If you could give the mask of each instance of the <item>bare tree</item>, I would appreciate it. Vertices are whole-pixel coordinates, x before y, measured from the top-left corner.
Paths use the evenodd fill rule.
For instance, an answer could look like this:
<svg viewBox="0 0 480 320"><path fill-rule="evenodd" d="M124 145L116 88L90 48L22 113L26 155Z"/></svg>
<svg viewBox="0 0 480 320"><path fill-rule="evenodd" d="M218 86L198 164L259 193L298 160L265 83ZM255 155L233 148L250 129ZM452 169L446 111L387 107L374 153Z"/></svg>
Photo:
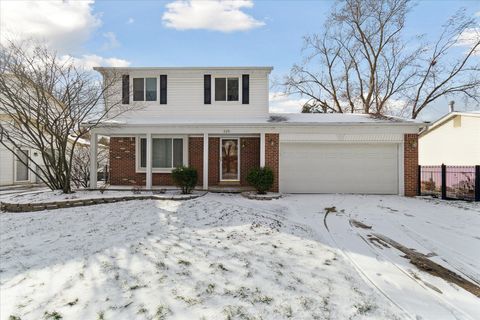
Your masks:
<svg viewBox="0 0 480 320"><path fill-rule="evenodd" d="M38 151L41 161L27 154L27 162L36 164L38 172L34 172L51 190L61 190L66 193L71 193L72 166L73 154L79 140L87 134L102 121L109 117L114 109L121 110L119 95L117 91L119 78L116 74L109 74L104 84L91 72L80 67L71 59L65 59L41 45L36 45L32 42L17 44L12 42L0 49L0 114L4 114L0 123L0 142L21 161L25 157L18 157L26 147ZM110 99L107 108L104 99ZM88 121L90 126L81 125Z"/></svg>
<svg viewBox="0 0 480 320"><path fill-rule="evenodd" d="M422 43L416 46L405 41L402 33L405 27L405 21L411 7L409 0L347 0L336 2L329 19L325 23L325 32L305 37L304 60L299 64L293 66L289 75L280 83L287 94L298 94L309 98L301 112L357 112L379 114L389 113L394 109L408 110L412 118L416 118L427 105L440 97L450 94L463 94L478 101L479 63L472 58L480 49L480 36L470 38L468 53L455 57L452 51L464 41L465 34L474 32L478 26L476 20L462 11L458 13L443 26L443 33L435 44ZM416 41L423 42L419 36Z"/></svg>
<svg viewBox="0 0 480 320"><path fill-rule="evenodd" d="M90 162L92 161L90 153L90 145L83 143L78 143L75 149L73 154L71 174L72 178L71 179L73 184L78 188L86 188L89 186L90 178ZM101 143L99 145L96 162L101 165L106 165L109 157L109 152L108 145Z"/></svg>

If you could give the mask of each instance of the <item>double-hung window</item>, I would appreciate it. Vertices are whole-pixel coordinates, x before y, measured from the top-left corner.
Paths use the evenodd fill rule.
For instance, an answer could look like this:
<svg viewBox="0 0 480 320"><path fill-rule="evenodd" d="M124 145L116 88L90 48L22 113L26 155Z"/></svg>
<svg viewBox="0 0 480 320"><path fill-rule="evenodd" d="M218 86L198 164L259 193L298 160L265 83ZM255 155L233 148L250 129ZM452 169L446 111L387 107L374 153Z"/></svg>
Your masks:
<svg viewBox="0 0 480 320"><path fill-rule="evenodd" d="M152 138L152 169L171 169L183 165L183 139L179 138ZM147 148L146 138L140 138L140 169L146 169L146 146Z"/></svg>
<svg viewBox="0 0 480 320"><path fill-rule="evenodd" d="M215 78L215 101L239 101L239 78Z"/></svg>
<svg viewBox="0 0 480 320"><path fill-rule="evenodd" d="M133 78L133 94L134 92L133 99L135 101L157 101L157 78Z"/></svg>

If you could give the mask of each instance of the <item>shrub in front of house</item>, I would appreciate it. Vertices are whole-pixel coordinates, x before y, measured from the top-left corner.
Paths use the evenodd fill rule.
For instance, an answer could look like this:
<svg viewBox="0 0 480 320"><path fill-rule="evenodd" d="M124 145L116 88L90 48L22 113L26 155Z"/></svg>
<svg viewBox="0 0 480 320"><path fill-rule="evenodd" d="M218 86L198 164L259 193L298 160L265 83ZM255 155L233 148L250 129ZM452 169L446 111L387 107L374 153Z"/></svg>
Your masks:
<svg viewBox="0 0 480 320"><path fill-rule="evenodd" d="M251 169L247 176L247 181L251 186L255 188L258 194L266 194L267 191L272 188L274 180L274 173L270 168L266 167L261 167L259 168L255 168Z"/></svg>
<svg viewBox="0 0 480 320"><path fill-rule="evenodd" d="M180 187L183 194L189 194L193 190L197 183L198 179L198 174L196 169L194 168L183 166L175 168L172 172L172 178L176 186Z"/></svg>

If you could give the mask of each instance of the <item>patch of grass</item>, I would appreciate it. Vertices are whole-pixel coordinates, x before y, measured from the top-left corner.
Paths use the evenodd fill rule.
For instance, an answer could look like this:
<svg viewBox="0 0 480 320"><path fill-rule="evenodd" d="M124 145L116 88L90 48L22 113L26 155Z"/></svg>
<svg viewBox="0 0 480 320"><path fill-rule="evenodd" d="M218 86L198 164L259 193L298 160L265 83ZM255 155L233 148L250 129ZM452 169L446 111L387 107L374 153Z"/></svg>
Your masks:
<svg viewBox="0 0 480 320"><path fill-rule="evenodd" d="M106 319L104 317L104 311L101 311L97 313L97 320L102 320Z"/></svg>
<svg viewBox="0 0 480 320"><path fill-rule="evenodd" d="M289 305L282 305L280 308L282 314L287 318L292 318L293 316L293 311L291 306Z"/></svg>
<svg viewBox="0 0 480 320"><path fill-rule="evenodd" d="M164 320L172 313L169 307L165 305L159 305L154 316L156 320Z"/></svg>
<svg viewBox="0 0 480 320"><path fill-rule="evenodd" d="M18 316L14 315L10 315L8 319L9 320L20 320L22 319Z"/></svg>
<svg viewBox="0 0 480 320"><path fill-rule="evenodd" d="M221 263L212 263L208 266L211 268L220 270L225 272L228 271L230 271Z"/></svg>
<svg viewBox="0 0 480 320"><path fill-rule="evenodd" d="M45 311L44 315L44 319L49 320L59 320L64 318L58 312L54 311L51 312Z"/></svg>
<svg viewBox="0 0 480 320"><path fill-rule="evenodd" d="M137 314L146 314L148 313L148 309L145 309L147 308L143 305L140 305L139 310L138 308Z"/></svg>
<svg viewBox="0 0 480 320"><path fill-rule="evenodd" d="M365 303L357 304L354 305L354 306L359 314L364 315L374 310L375 308L375 306L366 302Z"/></svg>
<svg viewBox="0 0 480 320"><path fill-rule="evenodd" d="M66 304L68 306L73 306L77 304L79 300L77 297L75 300L71 301Z"/></svg>
<svg viewBox="0 0 480 320"><path fill-rule="evenodd" d="M231 305L227 306L223 309L223 314L225 315L225 319L228 320L240 319L245 320L255 320L260 319L248 313L245 307L241 306L229 306Z"/></svg>
<svg viewBox="0 0 480 320"><path fill-rule="evenodd" d="M183 296L179 295L178 294L175 298L175 299L183 301L188 305L191 306L199 303L200 301L197 299L190 297Z"/></svg>
<svg viewBox="0 0 480 320"><path fill-rule="evenodd" d="M190 264L192 263L186 260L181 260L183 259L179 260L178 261L177 263L181 265L188 266L192 265Z"/></svg>
<svg viewBox="0 0 480 320"><path fill-rule="evenodd" d="M224 292L226 293L224 294L231 295L235 298L240 298L240 299L248 301L253 304L258 303L270 304L273 300L273 298L263 294L262 293L258 288L255 288L255 290L252 290L243 286L238 289L232 292L228 290Z"/></svg>
<svg viewBox="0 0 480 320"><path fill-rule="evenodd" d="M163 270L167 269L166 264L162 261L157 261L155 264L156 268L159 269Z"/></svg>

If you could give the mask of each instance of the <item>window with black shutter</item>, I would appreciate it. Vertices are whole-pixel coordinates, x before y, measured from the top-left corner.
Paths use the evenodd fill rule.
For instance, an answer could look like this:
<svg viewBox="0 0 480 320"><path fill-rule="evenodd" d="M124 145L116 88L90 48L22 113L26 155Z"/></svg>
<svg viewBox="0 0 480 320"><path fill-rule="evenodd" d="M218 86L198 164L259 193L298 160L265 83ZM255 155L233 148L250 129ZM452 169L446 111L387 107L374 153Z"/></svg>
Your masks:
<svg viewBox="0 0 480 320"><path fill-rule="evenodd" d="M211 104L211 75L204 75L204 104Z"/></svg>
<svg viewBox="0 0 480 320"><path fill-rule="evenodd" d="M249 104L249 76L248 74L244 74L243 76L242 74L242 104Z"/></svg>
<svg viewBox="0 0 480 320"><path fill-rule="evenodd" d="M125 104L129 104L129 75L122 75L122 103Z"/></svg>
<svg viewBox="0 0 480 320"><path fill-rule="evenodd" d="M160 104L167 104L167 75L160 75Z"/></svg>

